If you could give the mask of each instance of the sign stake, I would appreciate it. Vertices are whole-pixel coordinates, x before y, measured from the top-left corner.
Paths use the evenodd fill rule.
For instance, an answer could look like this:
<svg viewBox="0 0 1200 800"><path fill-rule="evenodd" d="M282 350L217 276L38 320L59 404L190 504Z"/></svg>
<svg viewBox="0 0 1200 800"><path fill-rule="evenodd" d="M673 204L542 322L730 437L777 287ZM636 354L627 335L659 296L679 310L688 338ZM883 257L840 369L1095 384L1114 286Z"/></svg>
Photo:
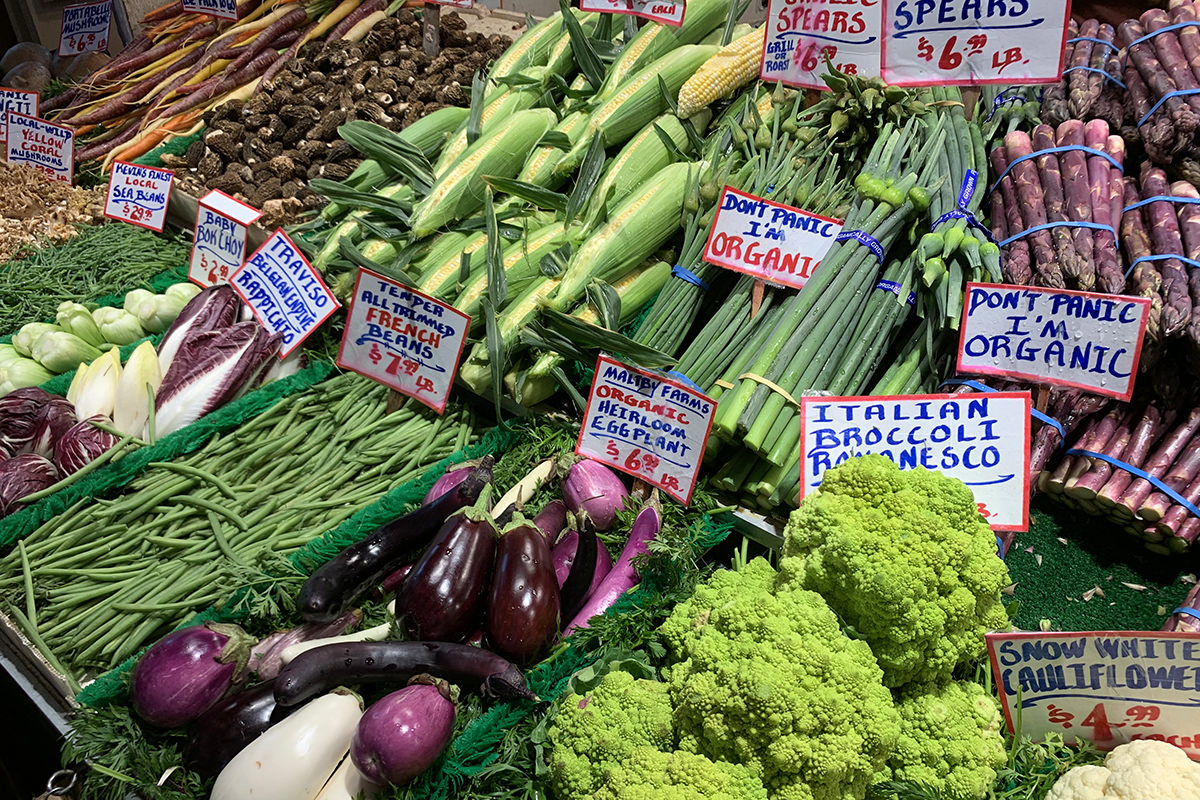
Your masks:
<svg viewBox="0 0 1200 800"><path fill-rule="evenodd" d="M422 41L425 54L431 58L436 57L440 51L440 5L426 2L424 6L422 29L423 27Z"/></svg>

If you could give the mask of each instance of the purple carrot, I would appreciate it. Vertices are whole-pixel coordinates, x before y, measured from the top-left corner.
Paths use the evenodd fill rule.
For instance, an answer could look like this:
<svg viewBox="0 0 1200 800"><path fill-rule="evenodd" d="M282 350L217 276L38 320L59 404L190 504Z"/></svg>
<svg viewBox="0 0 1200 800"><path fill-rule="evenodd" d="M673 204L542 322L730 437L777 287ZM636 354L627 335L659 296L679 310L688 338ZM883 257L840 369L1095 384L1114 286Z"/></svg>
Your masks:
<svg viewBox="0 0 1200 800"><path fill-rule="evenodd" d="M1011 172L1025 230L1048 223L1045 200L1037 168L1031 159L1014 164ZM1051 288L1064 288L1063 275L1057 260L1050 233L1044 229L1027 236L1033 256L1034 284ZM1019 158L1032 154L1033 148L1029 135L1021 131L1014 131L1003 137L1008 162L1013 165Z"/></svg>
<svg viewBox="0 0 1200 800"><path fill-rule="evenodd" d="M1191 409L1186 419L1165 437L1158 445L1146 463L1142 465L1142 470L1155 478L1161 478L1178 457L1184 447L1196 434L1200 427L1200 408ZM1139 508L1155 487L1145 478L1135 478L1118 500L1118 506L1123 506L1131 517L1135 509ZM1118 508L1116 512L1126 515Z"/></svg>
<svg viewBox="0 0 1200 800"><path fill-rule="evenodd" d="M1060 162L1057 154L1047 153L1038 157L1033 161L1037 166L1044 199L1046 219L1052 223L1069 221ZM1059 226L1048 231L1057 256L1057 262L1065 278L1070 280L1073 288L1084 288L1079 285L1079 279L1084 270L1081 260L1074 247L1071 228ZM1054 129L1047 125L1039 125L1034 128L1032 142L1033 151L1046 151L1055 147Z"/></svg>
<svg viewBox="0 0 1200 800"><path fill-rule="evenodd" d="M343 37L359 22L371 14L385 9L385 0L366 0L339 23L327 34L326 39L327 44L337 41Z"/></svg>
<svg viewBox="0 0 1200 800"><path fill-rule="evenodd" d="M1089 223L1093 221L1087 158L1086 154L1079 150L1063 152L1060 157L1063 187L1066 203L1067 216L1072 221ZM1083 227L1069 228L1076 253L1080 259L1081 270L1077 278L1078 287L1088 291L1094 287L1096 280L1096 266L1094 260L1094 239L1091 229ZM1067 120L1057 128L1056 137L1058 146L1080 147L1084 145L1084 124L1078 120Z"/></svg>
<svg viewBox="0 0 1200 800"><path fill-rule="evenodd" d="M286 64L294 60L302 44L311 30L317 26L320 22L314 21L289 44L288 48L281 58L271 65L264 73L259 83L255 88L253 94L257 95L268 81L272 81ZM280 38L280 43L288 34L297 32L293 31Z"/></svg>
<svg viewBox="0 0 1200 800"><path fill-rule="evenodd" d="M109 100L85 113L67 118L64 123L74 126L93 125L115 118L125 113L146 98L162 79L161 75L156 75L139 82L129 89L115 96ZM179 59L171 68L176 71L185 71L203 58L203 50L198 48Z"/></svg>
<svg viewBox="0 0 1200 800"><path fill-rule="evenodd" d="M1010 283L1020 285L1028 285L1032 279L1031 256L1027 239L1021 238L1007 245L1003 267L1005 280ZM997 197L1001 198L1006 219L1006 225L1009 237L1025 230L1011 172L999 184ZM1003 145L994 149L990 155L990 161L994 174L998 177L1004 173L1009 163Z"/></svg>
<svg viewBox="0 0 1200 800"><path fill-rule="evenodd" d="M254 38L254 42L246 51L227 67L228 72L236 73L249 65L257 56L268 48L274 46L274 41L285 32L307 21L309 12L302 8L294 8L273 22Z"/></svg>
<svg viewBox="0 0 1200 800"><path fill-rule="evenodd" d="M164 119L176 116L247 83L250 79L263 72L276 60L282 58L282 54L269 50L260 54L242 69L223 78L221 82L203 90L185 96L164 110L152 116L148 114L142 125L146 125L157 119Z"/></svg>
<svg viewBox="0 0 1200 800"><path fill-rule="evenodd" d="M99 141L94 141L84 148L75 150L74 159L76 163L88 161L105 155L117 146L127 143L136 137L140 130L138 124L130 123L119 134L112 138Z"/></svg>

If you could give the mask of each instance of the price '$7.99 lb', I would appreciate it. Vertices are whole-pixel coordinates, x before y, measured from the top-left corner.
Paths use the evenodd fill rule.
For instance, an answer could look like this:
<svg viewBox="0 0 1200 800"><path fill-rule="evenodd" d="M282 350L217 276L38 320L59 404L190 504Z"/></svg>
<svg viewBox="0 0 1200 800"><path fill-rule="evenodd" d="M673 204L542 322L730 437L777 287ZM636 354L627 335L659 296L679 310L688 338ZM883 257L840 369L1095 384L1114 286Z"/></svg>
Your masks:
<svg viewBox="0 0 1200 800"><path fill-rule="evenodd" d="M690 501L712 422L716 403L708 397L664 375L625 365L600 354L575 452L656 486L685 505Z"/></svg>

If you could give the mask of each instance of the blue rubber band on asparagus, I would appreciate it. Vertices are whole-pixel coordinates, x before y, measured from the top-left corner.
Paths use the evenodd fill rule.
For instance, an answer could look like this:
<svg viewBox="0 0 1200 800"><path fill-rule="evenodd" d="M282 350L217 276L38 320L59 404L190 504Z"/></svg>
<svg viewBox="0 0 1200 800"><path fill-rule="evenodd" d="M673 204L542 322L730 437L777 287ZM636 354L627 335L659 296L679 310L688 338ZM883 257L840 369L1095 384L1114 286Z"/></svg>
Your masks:
<svg viewBox="0 0 1200 800"><path fill-rule="evenodd" d="M1190 616L1197 619L1200 619L1200 610L1185 606L1176 608L1171 613L1172 615L1179 614Z"/></svg>
<svg viewBox="0 0 1200 800"><path fill-rule="evenodd" d="M1123 208L1122 214L1138 209L1155 202L1169 202L1179 204L1200 204L1200 198L1168 196L1166 195L1156 195L1139 201Z"/></svg>
<svg viewBox="0 0 1200 800"><path fill-rule="evenodd" d="M1115 51L1120 49L1118 45L1111 41L1094 37L1080 36L1066 39L1066 43L1072 43L1082 41L1089 41L1098 44L1106 45Z"/></svg>
<svg viewBox="0 0 1200 800"><path fill-rule="evenodd" d="M868 248L875 256L881 265L884 263L885 257L884 249L878 241L862 230L854 230L850 231L843 231L835 237L835 242L839 242L852 240Z"/></svg>
<svg viewBox="0 0 1200 800"><path fill-rule="evenodd" d="M1059 433L1060 439L1057 447L1063 447L1066 437L1066 433L1061 423L1056 419L1032 407L1029 414L1034 418L1054 428ZM995 392L999 391L980 382L968 379L945 379L940 386L953 385L964 385L982 392Z"/></svg>
<svg viewBox="0 0 1200 800"><path fill-rule="evenodd" d="M1137 123L1137 127L1144 126L1152 116L1157 111L1169 100L1176 97L1190 96L1200 94L1200 88L1192 88L1194 89L1175 90L1162 95L1158 100Z"/></svg>
<svg viewBox="0 0 1200 800"><path fill-rule="evenodd" d="M1200 268L1200 262L1192 259L1181 256L1169 254L1155 255L1143 256L1136 259L1131 263L1125 274L1127 280L1136 267L1143 262L1155 262L1169 260L1176 260L1195 268Z"/></svg>
<svg viewBox="0 0 1200 800"><path fill-rule="evenodd" d="M709 285L697 275L681 265L676 264L672 268L672 275L685 281L697 286L706 292L710 289Z"/></svg>
<svg viewBox="0 0 1200 800"><path fill-rule="evenodd" d="M1071 448L1066 451L1067 454L1076 454L1098 459L1140 478L1147 480L1159 491L1165 494L1177 504L1183 507L1193 516L1200 517L1200 510L1183 496L1159 479L1140 469L1119 459L1097 452L1083 449Z"/></svg>
<svg viewBox="0 0 1200 800"><path fill-rule="evenodd" d="M998 243L1001 248L1034 233L1059 227L1076 227L1107 231L1116 237L1116 231L1112 226L1101 223L1072 221L1061 221L1057 222L1051 222L1035 226L1013 235Z"/></svg>
<svg viewBox="0 0 1200 800"><path fill-rule="evenodd" d="M1116 85L1123 89L1127 88L1125 83L1121 80L1111 75L1105 70L1088 66L1080 65L1063 70L1063 75L1077 71L1081 71L1099 74Z"/></svg>
<svg viewBox="0 0 1200 800"><path fill-rule="evenodd" d="M1196 21L1190 21L1171 24L1151 33L1142 36L1134 40L1127 45L1126 50L1151 39L1161 34L1189 27L1200 25L1200 20Z"/></svg>
<svg viewBox="0 0 1200 800"><path fill-rule="evenodd" d="M665 374L697 392L703 394L705 393L701 388L682 373L675 370L667 370Z"/></svg>
<svg viewBox="0 0 1200 800"><path fill-rule="evenodd" d="M1111 155L1101 150L1085 146L1058 146L1038 151L1021 156L1009 163L1004 171L991 186L988 193L990 195L996 190L1000 183L1016 165L1024 161L1030 160L1042 155L1073 151L1080 151L1103 158L1124 175L1124 169L1123 164L1119 162Z"/></svg>

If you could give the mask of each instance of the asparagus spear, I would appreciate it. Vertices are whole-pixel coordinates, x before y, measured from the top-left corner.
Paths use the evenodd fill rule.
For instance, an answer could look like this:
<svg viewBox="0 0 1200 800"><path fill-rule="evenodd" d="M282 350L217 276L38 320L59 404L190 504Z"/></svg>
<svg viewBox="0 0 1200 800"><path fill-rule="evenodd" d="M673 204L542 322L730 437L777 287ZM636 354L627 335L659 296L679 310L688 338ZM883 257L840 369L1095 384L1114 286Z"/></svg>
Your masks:
<svg viewBox="0 0 1200 800"><path fill-rule="evenodd" d="M1062 152L1060 160L1067 215L1070 220L1078 222L1093 222L1087 156L1082 150ZM1093 231L1085 226L1070 229L1074 248L1080 260L1080 271L1076 278L1077 285L1080 289L1091 290L1096 282L1096 270ZM1059 146L1080 147L1084 145L1084 124L1078 120L1067 120L1059 126L1056 135Z"/></svg>
<svg viewBox="0 0 1200 800"><path fill-rule="evenodd" d="M1130 277L1130 287L1134 295L1148 298L1152 301L1148 315L1146 337L1149 342L1162 342L1162 300L1160 292L1162 280L1154 261L1143 261L1135 266ZM1124 213L1121 220L1121 240L1130 264L1143 257L1152 255L1149 236L1146 229L1141 208ZM1132 205L1141 200L1135 179L1129 178L1124 180L1124 198L1126 206Z"/></svg>
<svg viewBox="0 0 1200 800"><path fill-rule="evenodd" d="M1032 279L1031 255L1027 239L1019 239L1006 246L1006 257L1003 263L1004 279L1011 284L1028 285ZM993 217L997 216L1002 209L1005 216L1008 237L1014 235L1022 231L1025 227L1022 219L1013 179L1010 175L1001 180L997 189L993 194L993 202L1000 201L1002 205L993 205ZM1007 168L1008 162L1004 147L1000 146L994 149L989 157L995 175L1002 175Z"/></svg>
<svg viewBox="0 0 1200 800"><path fill-rule="evenodd" d="M1161 107L1147 122L1150 131L1143 133L1144 137L1171 153L1178 151L1190 140L1200 123L1200 117L1184 97L1166 96L1180 88L1171 77L1178 69L1186 70L1190 77L1190 69L1186 63L1161 62L1154 43L1163 37L1159 36L1127 47L1128 59L1137 69L1153 97L1157 100L1166 97ZM1141 23L1135 20L1127 20L1118 27L1124 42L1131 43L1144 36L1145 30Z"/></svg>
<svg viewBox="0 0 1200 800"><path fill-rule="evenodd" d="M1099 30L1099 23L1095 18L1086 20L1079 26L1077 34L1069 34L1068 38L1081 37L1079 41L1074 42L1067 46L1071 48L1068 58L1064 53L1064 63L1073 71L1068 74L1068 105L1072 118L1083 118L1091 109L1088 101L1091 73L1077 68L1091 66L1093 53L1096 48L1092 39L1096 38Z"/></svg>
<svg viewBox="0 0 1200 800"><path fill-rule="evenodd" d="M1108 161L1100 156L1093 155L1086 157L1090 195L1090 208L1091 218L1094 222L1115 227L1120 224L1120 216L1112 217L1111 212L1111 199L1114 189L1122 191L1120 183L1112 186L1112 168ZM1125 284L1124 274L1119 264L1115 234L1097 230L1093 237L1093 249L1099 286L1102 291L1113 294L1122 292ZM1101 120L1091 120L1083 128L1083 144L1095 150L1106 152L1109 135L1109 126ZM1073 130L1074 126L1067 124L1065 145L1075 143Z"/></svg>
<svg viewBox="0 0 1200 800"><path fill-rule="evenodd" d="M1150 450L1164 435L1175 421L1176 415L1172 410L1162 410L1155 404L1149 404L1135 429L1130 443L1127 448L1127 462L1135 464L1144 463ZM1135 478L1132 474L1124 470L1113 470L1110 477L1106 480L1093 499L1098 508L1111 510L1117 505L1117 501Z"/></svg>
<svg viewBox="0 0 1200 800"><path fill-rule="evenodd" d="M1061 168L1057 154L1045 153L1035 159L1039 172L1045 207L1046 221L1053 223L1069 221L1066 206ZM1072 288L1080 288L1080 278L1084 270L1082 261L1075 248L1072 236L1072 228L1061 226L1049 229L1049 233L1057 256L1058 265L1066 279L1070 280ZM1037 125L1033 132L1032 145L1035 151L1046 151L1055 147L1054 130L1048 125Z"/></svg>
<svg viewBox="0 0 1200 800"><path fill-rule="evenodd" d="M1163 631L1173 631L1200 632L1200 616L1196 616L1186 613L1172 613L1162 628ZM1178 607L1189 609L1200 614L1200 584L1195 584ZM1200 519L1192 518L1189 522L1195 521L1200 529ZM1175 2L1179 0L1171 0Z"/></svg>
<svg viewBox="0 0 1200 800"><path fill-rule="evenodd" d="M1200 261L1200 205L1192 204L1179 204L1177 212L1179 227L1184 246L1183 255L1194 261ZM1194 357L1200 357L1200 314L1194 314L1188 325L1186 336ZM1193 308L1200 307L1200 268L1191 265L1186 271ZM1193 184L1186 181L1177 181L1171 185L1171 193L1176 196L1200 201L1200 193Z"/></svg>
<svg viewBox="0 0 1200 800"><path fill-rule="evenodd" d="M1046 224L1047 220L1045 200L1037 168L1030 159L1015 164L1012 173L1025 230ZM1061 268L1057 261L1049 230L1041 230L1029 235L1033 257L1035 284L1051 288L1064 288L1065 284ZM1008 161L1012 162L1033 152L1032 143L1028 134L1018 131L1005 135L1004 142Z"/></svg>
<svg viewBox="0 0 1200 800"><path fill-rule="evenodd" d="M1186 328L1191 316L1191 303L1188 291L1188 280L1183 270L1183 264L1176 257L1159 261L1162 279L1161 294L1163 306L1162 316L1163 336L1173 336ZM1174 206L1168 201L1156 201L1144 207L1145 219L1149 220L1149 229L1154 251L1161 255L1178 255L1184 253ZM1165 171L1145 163L1141 171L1141 189L1143 198L1169 195L1170 190Z"/></svg>

